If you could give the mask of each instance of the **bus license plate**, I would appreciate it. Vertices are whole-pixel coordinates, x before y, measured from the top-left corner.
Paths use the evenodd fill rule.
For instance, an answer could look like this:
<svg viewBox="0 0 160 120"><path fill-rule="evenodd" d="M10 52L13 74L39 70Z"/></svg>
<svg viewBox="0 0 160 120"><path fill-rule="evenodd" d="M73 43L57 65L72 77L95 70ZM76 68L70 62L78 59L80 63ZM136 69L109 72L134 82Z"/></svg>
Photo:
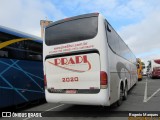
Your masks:
<svg viewBox="0 0 160 120"><path fill-rule="evenodd" d="M76 94L78 92L75 90L66 90L66 93L69 94Z"/></svg>

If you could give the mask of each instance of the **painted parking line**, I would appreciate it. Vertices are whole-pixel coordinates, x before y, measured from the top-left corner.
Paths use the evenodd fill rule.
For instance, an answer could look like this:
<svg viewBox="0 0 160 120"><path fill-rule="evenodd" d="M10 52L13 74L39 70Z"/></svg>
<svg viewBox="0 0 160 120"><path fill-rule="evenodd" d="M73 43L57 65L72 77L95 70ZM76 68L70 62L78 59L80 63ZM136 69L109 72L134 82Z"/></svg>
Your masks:
<svg viewBox="0 0 160 120"><path fill-rule="evenodd" d="M44 113L48 111L50 111L54 109L58 108L65 105L66 104L61 104L59 105L54 107L46 110L43 112L41 113Z"/></svg>
<svg viewBox="0 0 160 120"><path fill-rule="evenodd" d="M146 77L146 81L144 94L144 98L143 102L147 102L160 91L160 88L155 91L150 97L147 97L147 83L148 81Z"/></svg>
<svg viewBox="0 0 160 120"><path fill-rule="evenodd" d="M144 98L143 102L148 102L146 101L147 99L147 79L146 77L146 81L144 94Z"/></svg>
<svg viewBox="0 0 160 120"><path fill-rule="evenodd" d="M42 114L48 111L50 111L56 109L65 105L66 104L60 104L60 105L53 107L42 112L40 113ZM34 117L31 117L27 118L23 119L23 120L27 120L32 118Z"/></svg>

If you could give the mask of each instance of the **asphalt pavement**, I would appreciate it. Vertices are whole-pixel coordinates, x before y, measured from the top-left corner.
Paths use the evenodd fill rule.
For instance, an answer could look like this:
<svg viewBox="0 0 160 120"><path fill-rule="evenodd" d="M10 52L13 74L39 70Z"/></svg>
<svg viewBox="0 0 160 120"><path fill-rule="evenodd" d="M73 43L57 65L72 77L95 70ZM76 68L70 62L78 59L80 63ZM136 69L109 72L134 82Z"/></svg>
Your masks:
<svg viewBox="0 0 160 120"><path fill-rule="evenodd" d="M87 119L87 120L91 119L95 119L102 120L100 119L115 120L128 120L132 118L128 116L130 115L128 114L132 114L132 115L140 113L147 113L158 114L160 117L160 79L152 79L145 77L135 85L129 92L127 100L123 101L122 105L118 107L115 105L110 106L112 107L94 106L78 105L58 104L46 103L42 104L29 108L18 111L18 113L26 112L30 113L31 112L37 112L39 113L44 117L40 118L32 118L34 117L26 118L17 117L15 118L0 118L3 119L27 120L38 119L36 120L45 119L51 119L58 120L58 119L63 120L71 120L76 118L77 119L83 119L83 120ZM156 118L159 119L160 119L160 118Z"/></svg>

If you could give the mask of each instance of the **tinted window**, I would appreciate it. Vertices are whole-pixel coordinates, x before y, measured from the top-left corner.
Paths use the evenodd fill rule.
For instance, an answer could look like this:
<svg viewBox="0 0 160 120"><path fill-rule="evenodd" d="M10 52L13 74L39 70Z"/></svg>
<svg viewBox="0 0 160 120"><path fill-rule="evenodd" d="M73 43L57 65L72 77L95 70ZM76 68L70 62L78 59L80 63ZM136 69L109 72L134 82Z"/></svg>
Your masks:
<svg viewBox="0 0 160 120"><path fill-rule="evenodd" d="M106 28L108 40L108 43L113 52L122 57L131 62L136 63L136 59L134 55L128 47L121 38L111 26L106 22Z"/></svg>
<svg viewBox="0 0 160 120"><path fill-rule="evenodd" d="M0 47L1 45L0 52L0 57L10 57L11 56L11 52L12 46L2 46L1 43L5 42L7 42L5 41L21 38L13 35L11 35L6 33L0 32Z"/></svg>
<svg viewBox="0 0 160 120"><path fill-rule="evenodd" d="M126 55L131 53L128 51L128 48L125 43L121 40L120 43L120 51L121 49L120 54L121 56L127 59L127 56L129 55Z"/></svg>
<svg viewBox="0 0 160 120"><path fill-rule="evenodd" d="M35 60L42 60L42 43L39 43L31 40L27 40L13 43L9 45L4 46L2 47L1 43L17 39L21 38L19 37L5 33L0 32L0 44L2 48L0 50L0 57L10 58L17 59Z"/></svg>
<svg viewBox="0 0 160 120"><path fill-rule="evenodd" d="M107 29L108 41L108 43L113 51L118 54L119 54L120 49L119 46L119 37L115 32L113 28L108 24L107 26L110 31L110 33Z"/></svg>
<svg viewBox="0 0 160 120"><path fill-rule="evenodd" d="M26 56L26 59L33 60L42 60L42 43L40 43L33 41L25 41Z"/></svg>
<svg viewBox="0 0 160 120"><path fill-rule="evenodd" d="M47 28L46 27L45 34L45 41L47 45L55 45L60 44L73 42L78 41L89 39L90 39L96 36L98 29L98 17L89 17L87 18L75 19L64 22L66 21L64 21L61 23L51 26Z"/></svg>

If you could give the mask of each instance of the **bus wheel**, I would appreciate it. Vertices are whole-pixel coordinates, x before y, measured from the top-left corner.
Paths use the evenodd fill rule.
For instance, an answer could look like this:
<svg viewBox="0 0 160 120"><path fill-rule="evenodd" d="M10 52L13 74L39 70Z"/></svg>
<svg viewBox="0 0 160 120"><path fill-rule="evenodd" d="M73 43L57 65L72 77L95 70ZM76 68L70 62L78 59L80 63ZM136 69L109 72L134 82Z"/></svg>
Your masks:
<svg viewBox="0 0 160 120"><path fill-rule="evenodd" d="M156 77L152 76L151 75L151 79L154 79Z"/></svg>
<svg viewBox="0 0 160 120"><path fill-rule="evenodd" d="M128 95L128 85L126 83L125 87L124 92L123 100L126 100Z"/></svg>
<svg viewBox="0 0 160 120"><path fill-rule="evenodd" d="M122 104L123 98L123 89L121 85L120 89L120 93L119 100L117 102L117 106L120 106Z"/></svg>

